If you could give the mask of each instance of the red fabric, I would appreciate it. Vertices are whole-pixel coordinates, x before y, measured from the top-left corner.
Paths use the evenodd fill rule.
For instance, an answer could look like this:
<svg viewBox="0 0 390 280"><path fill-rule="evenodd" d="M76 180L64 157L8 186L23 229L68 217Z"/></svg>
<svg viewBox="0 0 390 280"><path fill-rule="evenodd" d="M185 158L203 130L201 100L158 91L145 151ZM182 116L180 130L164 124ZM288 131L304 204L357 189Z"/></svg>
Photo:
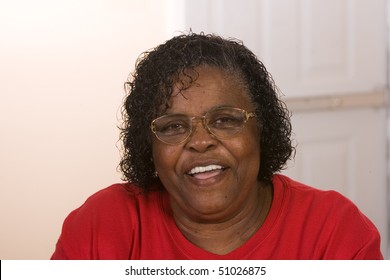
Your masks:
<svg viewBox="0 0 390 280"><path fill-rule="evenodd" d="M190 243L181 233L176 226L170 210L168 195L165 191L154 191L144 195L137 187L124 184L116 184L94 194L79 208L70 213L66 219L52 259L383 259L380 249L380 238L377 229L357 208L352 202L334 191L321 191L301 184L281 175L276 175L273 180L274 190L274 197L271 209L265 222L254 236L239 248L224 256L216 255L203 250Z"/></svg>

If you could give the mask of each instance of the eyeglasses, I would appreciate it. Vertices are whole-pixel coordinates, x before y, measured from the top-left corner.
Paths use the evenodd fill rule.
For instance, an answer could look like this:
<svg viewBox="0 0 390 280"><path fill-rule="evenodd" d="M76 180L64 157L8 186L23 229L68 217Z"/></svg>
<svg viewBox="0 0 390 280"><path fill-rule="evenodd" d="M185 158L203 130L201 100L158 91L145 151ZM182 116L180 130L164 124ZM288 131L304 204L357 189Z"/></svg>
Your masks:
<svg viewBox="0 0 390 280"><path fill-rule="evenodd" d="M241 131L249 119L256 115L252 112L248 112L240 108L228 107L220 107L209 111L203 116L191 117L184 114L170 114L164 115L155 119L151 122L151 130L159 140L167 144L173 144L171 145L179 144L187 140L195 130L196 125L198 120L201 120L205 129L212 135L219 139L226 139L235 135Z"/></svg>

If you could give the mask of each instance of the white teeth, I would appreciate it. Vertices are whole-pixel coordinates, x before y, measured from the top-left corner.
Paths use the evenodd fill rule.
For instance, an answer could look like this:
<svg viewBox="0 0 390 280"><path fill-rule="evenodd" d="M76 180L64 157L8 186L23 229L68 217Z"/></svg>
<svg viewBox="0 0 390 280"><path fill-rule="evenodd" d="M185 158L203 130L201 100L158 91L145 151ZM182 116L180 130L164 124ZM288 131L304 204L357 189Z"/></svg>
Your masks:
<svg viewBox="0 0 390 280"><path fill-rule="evenodd" d="M200 166L194 167L194 168L190 170L189 174L192 175L194 174L206 172L214 170L218 170L223 169L223 166L217 165L210 165L206 166Z"/></svg>

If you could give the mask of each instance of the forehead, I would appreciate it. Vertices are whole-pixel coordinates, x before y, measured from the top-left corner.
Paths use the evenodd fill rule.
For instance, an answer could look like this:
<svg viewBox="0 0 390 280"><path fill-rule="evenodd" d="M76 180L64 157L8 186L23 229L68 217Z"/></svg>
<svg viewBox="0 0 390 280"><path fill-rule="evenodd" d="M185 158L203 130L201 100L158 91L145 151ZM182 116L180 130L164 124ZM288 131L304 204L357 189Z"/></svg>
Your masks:
<svg viewBox="0 0 390 280"><path fill-rule="evenodd" d="M236 73L225 71L216 67L203 66L191 71L186 72L187 76L182 76L179 82L174 85L172 96L170 97L167 112L183 113L190 114L201 114L210 109L222 106L229 106L241 108L247 110L252 110L253 108L247 88L242 78Z"/></svg>

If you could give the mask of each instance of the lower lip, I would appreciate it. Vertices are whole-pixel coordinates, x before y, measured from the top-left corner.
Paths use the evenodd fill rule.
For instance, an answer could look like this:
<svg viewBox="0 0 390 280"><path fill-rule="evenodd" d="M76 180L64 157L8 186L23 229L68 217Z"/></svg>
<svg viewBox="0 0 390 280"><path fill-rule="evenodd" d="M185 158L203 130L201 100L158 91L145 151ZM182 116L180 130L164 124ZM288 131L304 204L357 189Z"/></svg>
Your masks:
<svg viewBox="0 0 390 280"><path fill-rule="evenodd" d="M208 186L216 183L220 180L222 179L226 172L226 168L222 170L214 171L202 173L198 174L194 176L188 175L189 180L195 184L199 186Z"/></svg>

